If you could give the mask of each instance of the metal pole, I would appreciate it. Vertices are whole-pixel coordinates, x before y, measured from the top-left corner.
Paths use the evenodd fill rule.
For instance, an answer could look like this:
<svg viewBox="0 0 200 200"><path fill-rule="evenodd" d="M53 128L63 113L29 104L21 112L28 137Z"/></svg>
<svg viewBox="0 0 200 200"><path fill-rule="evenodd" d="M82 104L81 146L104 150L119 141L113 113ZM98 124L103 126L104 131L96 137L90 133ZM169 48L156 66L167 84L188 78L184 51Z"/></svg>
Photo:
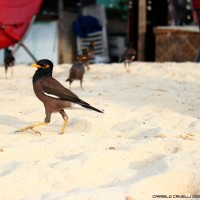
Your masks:
<svg viewBox="0 0 200 200"><path fill-rule="evenodd" d="M25 50L36 63L37 61L36 57L30 52L30 50L22 43L20 41L18 46L22 46Z"/></svg>
<svg viewBox="0 0 200 200"><path fill-rule="evenodd" d="M19 48L21 45L25 50L31 57L36 63L37 61L36 57L30 52L30 51L23 43L23 42L25 39L28 33L29 32L32 25L35 20L36 16L34 15L32 18L28 28L26 32L21 40L22 41L19 41L17 46L16 47L13 51L13 53L17 53L16 52Z"/></svg>

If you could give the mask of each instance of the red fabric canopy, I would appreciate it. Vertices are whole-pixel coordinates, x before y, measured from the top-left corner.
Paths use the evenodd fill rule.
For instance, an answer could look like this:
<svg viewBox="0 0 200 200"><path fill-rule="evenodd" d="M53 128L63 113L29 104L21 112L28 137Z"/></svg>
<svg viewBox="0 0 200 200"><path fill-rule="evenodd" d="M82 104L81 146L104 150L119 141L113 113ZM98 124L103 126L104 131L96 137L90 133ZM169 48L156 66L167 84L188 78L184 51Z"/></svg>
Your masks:
<svg viewBox="0 0 200 200"><path fill-rule="evenodd" d="M193 8L196 9L200 9L200 0L194 0L192 1L193 5Z"/></svg>
<svg viewBox="0 0 200 200"><path fill-rule="evenodd" d="M16 43L21 40L30 24L32 17L37 14L43 1L44 0L0 0L0 49L5 48Z"/></svg>

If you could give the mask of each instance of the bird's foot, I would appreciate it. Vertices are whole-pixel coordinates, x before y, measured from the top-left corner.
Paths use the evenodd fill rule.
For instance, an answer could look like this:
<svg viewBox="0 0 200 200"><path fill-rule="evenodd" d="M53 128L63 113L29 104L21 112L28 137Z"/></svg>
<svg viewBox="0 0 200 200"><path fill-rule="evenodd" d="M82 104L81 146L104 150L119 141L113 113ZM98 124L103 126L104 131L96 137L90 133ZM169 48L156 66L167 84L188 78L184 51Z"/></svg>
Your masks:
<svg viewBox="0 0 200 200"><path fill-rule="evenodd" d="M28 126L28 127L15 131L15 133L22 132L29 130L31 130L36 134L42 135L41 134L40 132L33 129L35 127L33 126Z"/></svg>
<svg viewBox="0 0 200 200"><path fill-rule="evenodd" d="M33 129L33 128L31 129L35 134L39 134L41 137L41 133L40 132Z"/></svg>

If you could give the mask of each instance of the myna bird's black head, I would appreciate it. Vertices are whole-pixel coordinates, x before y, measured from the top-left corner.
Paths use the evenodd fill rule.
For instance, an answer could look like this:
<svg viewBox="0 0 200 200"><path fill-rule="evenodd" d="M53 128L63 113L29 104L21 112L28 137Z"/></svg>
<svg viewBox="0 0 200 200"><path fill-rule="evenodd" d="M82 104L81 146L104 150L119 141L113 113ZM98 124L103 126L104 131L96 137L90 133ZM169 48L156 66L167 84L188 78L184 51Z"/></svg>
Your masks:
<svg viewBox="0 0 200 200"><path fill-rule="evenodd" d="M38 61L36 62L38 63L32 64L33 67L37 67L38 69L42 69L42 70L46 69L50 70L49 69L53 70L53 64L50 60L46 59L42 59Z"/></svg>
<svg viewBox="0 0 200 200"><path fill-rule="evenodd" d="M53 63L50 60L46 59L42 59L38 61L37 62L37 63L30 65L39 69L36 70L38 71L36 71L34 76L33 79L34 82L39 79L43 77L48 77L52 76L53 67Z"/></svg>

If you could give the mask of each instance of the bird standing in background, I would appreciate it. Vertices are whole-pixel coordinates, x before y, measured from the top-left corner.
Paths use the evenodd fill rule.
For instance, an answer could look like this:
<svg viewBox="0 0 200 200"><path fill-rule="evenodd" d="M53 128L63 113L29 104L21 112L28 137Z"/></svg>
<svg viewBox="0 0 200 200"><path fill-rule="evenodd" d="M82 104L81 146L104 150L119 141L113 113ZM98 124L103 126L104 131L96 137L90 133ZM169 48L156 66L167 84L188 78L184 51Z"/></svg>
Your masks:
<svg viewBox="0 0 200 200"><path fill-rule="evenodd" d="M84 66L87 68L88 71L90 69L89 65L89 61L90 59L88 55L84 52L86 49L83 50L84 53L81 55L77 55L76 57L76 61L81 62L83 65Z"/></svg>
<svg viewBox="0 0 200 200"><path fill-rule="evenodd" d="M94 47L96 43L93 41L92 43L91 41L87 48L83 49L82 50L82 55L77 55L76 59L79 59L79 61L83 61L82 62L87 69L88 70L90 69L89 65L89 61L94 58Z"/></svg>
<svg viewBox="0 0 200 200"><path fill-rule="evenodd" d="M13 50L7 49L5 51L4 63L5 69L6 80L7 78L7 71L9 66L11 69L11 73L13 76L13 68L15 60L14 56L13 55L12 51Z"/></svg>
<svg viewBox="0 0 200 200"><path fill-rule="evenodd" d="M61 130L61 134L63 134L65 129L68 122L68 117L63 108L67 108L71 107L71 103L73 103L81 105L81 106L98 112L103 113L103 111L98 110L79 98L79 97L59 83L57 80L52 77L53 69L53 64L50 60L44 59L43 59L36 62L38 63L31 65L38 68L35 73L33 77L33 87L35 94L39 100L43 102L45 109L46 116L44 122L35 124L24 128L17 131L15 132L22 132L27 130L31 130L35 133L39 133L40 135L40 132L34 130L34 128L39 126L46 125L50 122L52 112L53 113L59 112L62 116L64 120L64 123Z"/></svg>
<svg viewBox="0 0 200 200"><path fill-rule="evenodd" d="M133 59L134 60L136 56L136 52L132 45L128 45L128 47L124 53L121 58L121 62L124 62L124 67L125 67L127 72L130 72L130 65L132 61L133 63Z"/></svg>
<svg viewBox="0 0 200 200"><path fill-rule="evenodd" d="M94 41L92 43L91 41L87 48L87 53L90 59L93 59L94 57L94 48L96 44Z"/></svg>
<svg viewBox="0 0 200 200"><path fill-rule="evenodd" d="M65 82L69 81L69 89L71 89L71 83L75 80L80 80L80 86L83 91L82 83L83 81L83 76L85 72L85 68L83 63L82 62L78 56L77 59L72 66L69 71L69 78L65 80L67 81Z"/></svg>

